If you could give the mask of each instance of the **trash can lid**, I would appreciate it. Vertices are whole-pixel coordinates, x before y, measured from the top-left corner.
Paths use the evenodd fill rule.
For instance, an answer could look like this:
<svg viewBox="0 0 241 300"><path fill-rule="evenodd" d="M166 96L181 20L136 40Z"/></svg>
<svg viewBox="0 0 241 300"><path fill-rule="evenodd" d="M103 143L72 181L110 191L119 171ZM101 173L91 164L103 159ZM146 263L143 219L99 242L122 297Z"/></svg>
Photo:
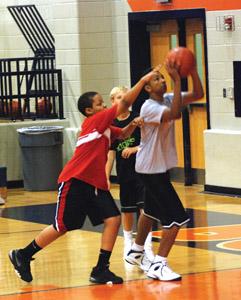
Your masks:
<svg viewBox="0 0 241 300"><path fill-rule="evenodd" d="M29 127L26 127L18 129L17 130L18 133L23 134L41 134L51 132L58 132L63 130L65 128L62 126L33 126Z"/></svg>

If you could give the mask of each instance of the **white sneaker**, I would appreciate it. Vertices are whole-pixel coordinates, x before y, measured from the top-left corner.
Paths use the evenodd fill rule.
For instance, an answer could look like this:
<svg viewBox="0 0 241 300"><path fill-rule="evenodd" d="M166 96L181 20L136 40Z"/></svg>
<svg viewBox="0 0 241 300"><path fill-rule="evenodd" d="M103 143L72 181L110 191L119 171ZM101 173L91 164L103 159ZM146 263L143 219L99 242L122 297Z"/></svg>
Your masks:
<svg viewBox="0 0 241 300"><path fill-rule="evenodd" d="M155 257L155 256L152 250L152 246L151 245L149 246L148 244L148 246L144 248L145 254L149 261L153 262Z"/></svg>
<svg viewBox="0 0 241 300"><path fill-rule="evenodd" d="M151 262L145 252L144 250L144 255L142 257L140 267L144 272L147 272L152 264L152 260Z"/></svg>
<svg viewBox="0 0 241 300"><path fill-rule="evenodd" d="M144 251L138 251L130 250L128 254L125 257L125 261L129 263L130 264L140 266L141 264L142 257L144 256Z"/></svg>
<svg viewBox="0 0 241 300"><path fill-rule="evenodd" d="M0 205L4 205L5 204L5 200L0 196Z"/></svg>
<svg viewBox="0 0 241 300"><path fill-rule="evenodd" d="M146 255L148 259L152 262L154 261L155 255L153 254L152 247L152 232L148 232L150 233L148 234L144 244L144 250Z"/></svg>
<svg viewBox="0 0 241 300"><path fill-rule="evenodd" d="M147 276L154 279L158 279L162 281L170 281L181 280L181 275L178 274L172 271L170 267L168 266L167 262L154 262L156 263L152 263L147 273Z"/></svg>
<svg viewBox="0 0 241 300"><path fill-rule="evenodd" d="M124 242L124 248L123 257L125 260L125 258L130 251L132 246L132 240L125 239Z"/></svg>

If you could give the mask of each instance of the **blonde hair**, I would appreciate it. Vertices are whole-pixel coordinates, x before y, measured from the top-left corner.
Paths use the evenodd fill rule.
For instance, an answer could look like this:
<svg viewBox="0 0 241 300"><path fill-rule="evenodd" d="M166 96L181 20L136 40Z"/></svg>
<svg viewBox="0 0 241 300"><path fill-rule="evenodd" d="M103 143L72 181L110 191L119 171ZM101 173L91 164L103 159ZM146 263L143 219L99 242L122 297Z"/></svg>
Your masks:
<svg viewBox="0 0 241 300"><path fill-rule="evenodd" d="M110 97L111 99L118 93L123 92L127 92L129 90L128 87L124 86L117 86L113 88L112 89L110 93Z"/></svg>

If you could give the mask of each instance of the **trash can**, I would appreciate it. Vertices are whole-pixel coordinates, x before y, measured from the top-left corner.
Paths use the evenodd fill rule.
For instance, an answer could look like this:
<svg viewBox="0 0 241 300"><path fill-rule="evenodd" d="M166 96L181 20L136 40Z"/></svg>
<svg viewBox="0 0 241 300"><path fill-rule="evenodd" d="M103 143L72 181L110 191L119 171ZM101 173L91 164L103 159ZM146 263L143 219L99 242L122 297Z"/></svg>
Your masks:
<svg viewBox="0 0 241 300"><path fill-rule="evenodd" d="M63 144L63 126L33 126L19 129L17 131L19 135L19 141L22 157L22 163L24 186L25 189L31 191L38 191L57 190L57 180L63 166L62 144Z"/></svg>

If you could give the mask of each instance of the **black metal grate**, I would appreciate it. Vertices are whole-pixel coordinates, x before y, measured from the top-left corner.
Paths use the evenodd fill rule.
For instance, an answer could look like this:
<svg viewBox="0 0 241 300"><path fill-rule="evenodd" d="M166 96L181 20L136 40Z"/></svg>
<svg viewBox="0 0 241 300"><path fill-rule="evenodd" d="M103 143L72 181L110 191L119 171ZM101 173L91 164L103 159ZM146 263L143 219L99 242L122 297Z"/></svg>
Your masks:
<svg viewBox="0 0 241 300"><path fill-rule="evenodd" d="M54 38L43 19L37 9L35 5L23 5L19 6L9 6L7 7L21 31L32 50L36 56L45 56L49 55L55 57L55 49L54 42L55 42Z"/></svg>
<svg viewBox="0 0 241 300"><path fill-rule="evenodd" d="M58 118L63 119L62 71L55 68L55 53L54 38L37 9L34 5L21 5L19 6L11 6L7 7L28 43L34 53L34 57L0 59L0 118L5 119L10 119L14 120L19 119L23 120L27 118L35 119L39 118L43 119L48 118Z"/></svg>
<svg viewBox="0 0 241 300"><path fill-rule="evenodd" d="M63 119L63 107L62 84L62 74L61 70L56 69L49 67L54 63L51 58L15 58L11 59L0 59L0 117L5 118L9 118L13 120L18 119L24 119L29 118L33 119L40 118L58 118ZM32 70L32 64L34 60L39 69Z"/></svg>

